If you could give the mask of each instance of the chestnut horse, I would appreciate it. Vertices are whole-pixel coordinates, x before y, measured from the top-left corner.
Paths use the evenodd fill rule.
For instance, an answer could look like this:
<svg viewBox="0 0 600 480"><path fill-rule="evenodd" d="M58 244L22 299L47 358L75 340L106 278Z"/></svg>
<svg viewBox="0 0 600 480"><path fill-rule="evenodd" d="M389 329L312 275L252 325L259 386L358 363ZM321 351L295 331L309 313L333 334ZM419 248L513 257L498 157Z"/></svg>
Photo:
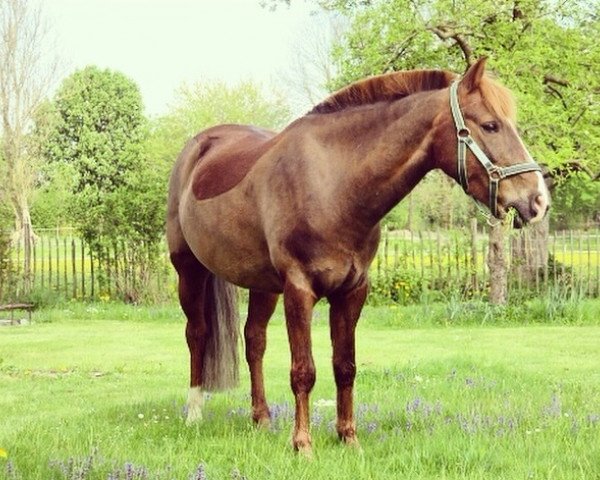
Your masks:
<svg viewBox="0 0 600 480"><path fill-rule="evenodd" d="M489 207L497 218L504 218L508 209L516 209L520 224L539 221L545 215L550 200L540 172L520 139L515 126L515 106L509 91L485 74L485 59L479 60L459 79L452 72L428 70L391 73L359 81L337 92L278 134L251 126L221 125L203 131L190 140L177 160L170 179L167 230L171 259L178 274L180 303L187 318L186 337L190 352L191 378L188 400L188 422L200 418L204 391L232 387L237 379L237 314L234 285L249 289L248 316L244 331L246 356L251 378L252 416L257 424L269 425L270 415L265 396L262 365L266 344L266 326L282 293L291 355L291 384L296 406L292 440L294 448L310 453L309 396L316 379L311 347L311 316L316 300L325 297L329 303L334 376L337 389L337 432L344 443L357 444L353 407L353 387L355 376L355 327L367 295L369 266L375 256L380 236L380 221L431 169L440 169L459 182L470 196Z"/></svg>

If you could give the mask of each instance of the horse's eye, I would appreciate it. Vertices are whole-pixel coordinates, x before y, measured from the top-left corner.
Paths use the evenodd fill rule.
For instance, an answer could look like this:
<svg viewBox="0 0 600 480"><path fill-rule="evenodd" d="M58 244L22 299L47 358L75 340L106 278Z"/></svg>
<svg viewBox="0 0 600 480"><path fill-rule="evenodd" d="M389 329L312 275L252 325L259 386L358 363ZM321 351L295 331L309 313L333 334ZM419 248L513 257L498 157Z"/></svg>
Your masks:
<svg viewBox="0 0 600 480"><path fill-rule="evenodd" d="M481 126L485 132L490 133L497 133L499 130L499 124L495 121L490 121L482 124Z"/></svg>

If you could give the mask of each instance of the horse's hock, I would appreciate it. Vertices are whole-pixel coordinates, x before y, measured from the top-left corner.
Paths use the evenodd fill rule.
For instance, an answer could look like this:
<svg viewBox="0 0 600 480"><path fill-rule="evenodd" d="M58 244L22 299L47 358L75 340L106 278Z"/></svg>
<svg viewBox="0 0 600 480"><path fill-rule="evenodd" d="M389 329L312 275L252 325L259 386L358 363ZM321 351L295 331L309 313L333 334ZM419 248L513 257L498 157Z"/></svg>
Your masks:
<svg viewBox="0 0 600 480"><path fill-rule="evenodd" d="M35 305L28 303L13 303L9 304L0 305L0 312L6 312L10 312L10 318L3 318L3 314L0 313L0 326L9 325L18 325L31 323L32 310ZM15 312L18 311L27 312L27 318L15 318Z"/></svg>

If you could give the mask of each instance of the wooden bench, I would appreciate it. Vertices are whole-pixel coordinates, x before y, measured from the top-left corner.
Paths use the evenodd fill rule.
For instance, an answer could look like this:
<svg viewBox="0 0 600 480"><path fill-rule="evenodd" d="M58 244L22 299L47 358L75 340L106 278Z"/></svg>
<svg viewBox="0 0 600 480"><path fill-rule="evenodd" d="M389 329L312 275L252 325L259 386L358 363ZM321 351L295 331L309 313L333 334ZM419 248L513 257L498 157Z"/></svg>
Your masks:
<svg viewBox="0 0 600 480"><path fill-rule="evenodd" d="M14 319L14 311L20 310L27 311L28 315L28 320L31 324L32 309L34 308L34 305L29 303L13 303L11 304L0 305L0 312L5 311L10 311L10 325L20 324L20 321ZM4 322L8 323L8 320Z"/></svg>

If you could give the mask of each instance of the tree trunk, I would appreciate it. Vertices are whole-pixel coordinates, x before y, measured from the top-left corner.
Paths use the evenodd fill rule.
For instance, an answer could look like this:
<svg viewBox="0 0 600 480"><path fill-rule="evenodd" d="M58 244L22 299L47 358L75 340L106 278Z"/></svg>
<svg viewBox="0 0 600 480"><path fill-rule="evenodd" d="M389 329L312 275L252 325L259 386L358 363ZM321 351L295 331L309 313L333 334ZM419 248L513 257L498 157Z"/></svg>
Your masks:
<svg viewBox="0 0 600 480"><path fill-rule="evenodd" d="M548 261L549 216L546 216L540 223L532 225L520 231L511 238L511 274L517 277L524 285L535 286L536 282L543 277Z"/></svg>
<svg viewBox="0 0 600 480"><path fill-rule="evenodd" d="M497 305L502 305L506 304L507 298L507 264L505 256L505 237L503 225L500 223L489 227L489 249L487 261L490 273L490 303Z"/></svg>
<svg viewBox="0 0 600 480"><path fill-rule="evenodd" d="M20 198L17 206L13 205L15 216L15 230L12 236L12 242L14 246L21 245L23 248L22 279L22 291L26 294L31 291L33 272L33 250L35 243L36 237L32 226L29 205L26 196Z"/></svg>

